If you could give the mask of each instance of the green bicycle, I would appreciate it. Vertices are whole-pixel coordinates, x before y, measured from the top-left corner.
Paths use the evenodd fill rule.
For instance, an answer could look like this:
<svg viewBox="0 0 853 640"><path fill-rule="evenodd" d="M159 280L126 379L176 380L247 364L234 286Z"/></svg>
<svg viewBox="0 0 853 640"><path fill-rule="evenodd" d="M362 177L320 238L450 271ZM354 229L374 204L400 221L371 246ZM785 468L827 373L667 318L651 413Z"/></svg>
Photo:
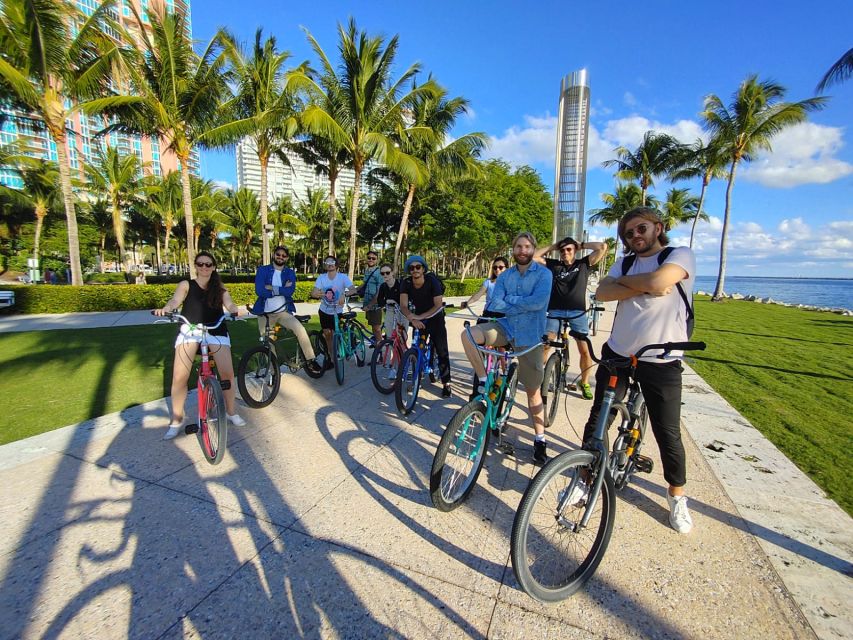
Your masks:
<svg viewBox="0 0 853 640"><path fill-rule="evenodd" d="M339 385L343 385L345 376L345 362L354 357L358 367L364 367L366 360L366 346L365 337L369 335L367 330L356 318L357 312L351 311L348 302L350 296L346 296L345 301L348 311L338 314L336 308L333 339L332 344L332 356L336 379Z"/></svg>

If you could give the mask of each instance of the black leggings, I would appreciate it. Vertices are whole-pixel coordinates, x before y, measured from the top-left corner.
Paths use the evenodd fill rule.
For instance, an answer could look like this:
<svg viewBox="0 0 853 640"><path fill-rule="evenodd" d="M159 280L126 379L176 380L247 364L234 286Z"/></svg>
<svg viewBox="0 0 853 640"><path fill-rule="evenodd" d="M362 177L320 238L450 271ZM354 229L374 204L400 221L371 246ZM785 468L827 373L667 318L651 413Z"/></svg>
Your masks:
<svg viewBox="0 0 853 640"><path fill-rule="evenodd" d="M659 364L640 361L637 368L636 375L645 399L652 429L659 446L665 479L672 487L682 487L686 482L686 458L680 430L680 413L682 386L682 366L680 361ZM598 366L596 373L596 383L594 401L584 432L584 443L588 442L594 432L604 393L608 385L610 374L606 367ZM627 393L627 370L619 369L616 390L616 400L620 401ZM619 357L606 343L602 350L602 358ZM611 413L609 424L612 424L615 414Z"/></svg>
<svg viewBox="0 0 853 640"><path fill-rule="evenodd" d="M429 319L424 321L425 329L422 333L428 334L431 338L432 347L438 358L440 374L442 383L447 386L451 381L451 377L448 344L444 313L440 312L439 314Z"/></svg>

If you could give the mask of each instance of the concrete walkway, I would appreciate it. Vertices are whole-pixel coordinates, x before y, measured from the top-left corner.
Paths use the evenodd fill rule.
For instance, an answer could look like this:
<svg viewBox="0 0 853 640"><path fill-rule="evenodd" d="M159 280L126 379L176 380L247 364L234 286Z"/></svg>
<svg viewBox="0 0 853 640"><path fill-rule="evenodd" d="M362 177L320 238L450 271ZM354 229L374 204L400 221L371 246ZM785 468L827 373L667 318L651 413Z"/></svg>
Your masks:
<svg viewBox="0 0 853 640"><path fill-rule="evenodd" d="M0 637L194 638L387 637L436 638L830 638L853 637L852 521L695 374L687 373L684 416L694 531L685 537L670 530L659 460L652 437L644 451L656 460L653 474L640 476L620 494L612 542L597 573L583 591L559 605L540 605L520 591L509 563L509 535L518 501L535 470L523 392L507 433L516 446L515 458L492 452L467 504L450 513L440 513L429 503L428 472L441 432L467 395L470 374L459 344L462 319L448 319L454 378L454 398L441 400L438 386L425 385L417 410L405 421L398 416L391 399L374 391L367 369L348 365L345 386L339 387L330 373L315 382L301 374L285 376L277 401L263 410L240 409L250 424L230 430L227 455L218 467L207 465L193 436L162 442L168 411L165 399L0 447L0 577ZM548 439L552 453L576 447L590 404L572 393ZM56 317L0 320L0 332L8 326L53 328ZM133 324L134 315L112 316L88 314L87 326ZM151 316L142 311L136 320L149 324ZM77 314L59 325L78 322Z"/></svg>

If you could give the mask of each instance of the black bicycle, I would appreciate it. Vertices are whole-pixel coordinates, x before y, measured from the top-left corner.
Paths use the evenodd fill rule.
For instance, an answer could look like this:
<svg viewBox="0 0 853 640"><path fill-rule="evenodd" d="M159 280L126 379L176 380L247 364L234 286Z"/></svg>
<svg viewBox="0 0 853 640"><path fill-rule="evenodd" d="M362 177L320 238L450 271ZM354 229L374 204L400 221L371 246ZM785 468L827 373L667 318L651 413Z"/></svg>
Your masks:
<svg viewBox="0 0 853 640"><path fill-rule="evenodd" d="M273 402L280 388L281 378L280 363L293 373L303 368L310 377L317 379L324 375L324 367L314 370L306 366L307 361L293 333L288 331L284 338L279 339L279 333L282 328L278 323L271 326L268 316L279 311L274 311L257 316L267 318L265 333L259 339L260 344L250 349L243 354L237 368L237 383L242 398L250 407L259 408L267 406ZM311 331L309 338L317 353L323 353L327 358L325 341L320 331ZM303 325L310 319L311 315L293 315ZM279 345L289 345L283 349ZM293 356L288 356L288 352L293 352ZM291 345L291 341L297 344Z"/></svg>
<svg viewBox="0 0 853 640"><path fill-rule="evenodd" d="M615 516L615 491L624 487L635 472L652 472L653 460L640 454L647 423L647 410L640 386L635 377L638 359L649 350L662 350L657 358L666 358L671 351L704 350L706 345L702 342L671 343L647 345L630 357L618 357L601 360L596 357L589 339L583 334L571 332L570 337L586 341L594 360L608 369L610 375L591 442L582 450L569 451L553 458L539 471L526 490L516 514L511 537L511 559L515 575L524 592L541 602L555 602L571 596L591 578L603 558L611 537ZM627 401L616 401L617 371L621 369L628 369L628 386ZM611 412L619 413L621 421L613 447L609 452L607 431Z"/></svg>

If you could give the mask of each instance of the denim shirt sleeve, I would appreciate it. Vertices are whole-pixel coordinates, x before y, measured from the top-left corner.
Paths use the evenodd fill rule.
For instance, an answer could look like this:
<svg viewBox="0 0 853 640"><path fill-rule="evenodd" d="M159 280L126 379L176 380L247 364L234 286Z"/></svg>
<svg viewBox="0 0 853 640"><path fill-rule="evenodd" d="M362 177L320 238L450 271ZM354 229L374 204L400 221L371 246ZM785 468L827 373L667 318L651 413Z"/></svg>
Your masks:
<svg viewBox="0 0 853 640"><path fill-rule="evenodd" d="M526 311L533 311L545 309L549 301L552 284L552 278L550 272L546 269L542 268L542 274L538 276L537 281L532 291L527 295L510 295L505 297L506 301L515 308Z"/></svg>
<svg viewBox="0 0 853 640"><path fill-rule="evenodd" d="M290 286L282 286L279 290L279 294L285 297L289 301L291 300L296 287L296 275L292 268L285 268L282 273L282 283L291 282Z"/></svg>
<svg viewBox="0 0 853 640"><path fill-rule="evenodd" d="M271 280L266 279L270 275L269 270L266 266L262 266L257 269L255 280L255 289L257 297L262 299L272 297L273 292L265 288L265 284L270 284Z"/></svg>

